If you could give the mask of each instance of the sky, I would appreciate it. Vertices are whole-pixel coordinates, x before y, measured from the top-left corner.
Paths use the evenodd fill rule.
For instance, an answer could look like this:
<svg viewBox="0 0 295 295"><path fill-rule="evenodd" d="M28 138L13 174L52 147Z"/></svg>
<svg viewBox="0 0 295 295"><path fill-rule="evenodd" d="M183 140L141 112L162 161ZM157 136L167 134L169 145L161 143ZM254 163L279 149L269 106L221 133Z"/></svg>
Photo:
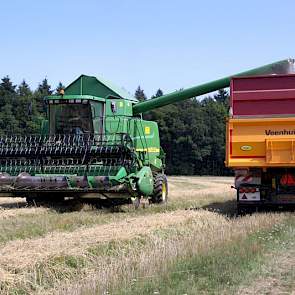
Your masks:
<svg viewBox="0 0 295 295"><path fill-rule="evenodd" d="M139 84L150 97L159 87L166 93L179 89L192 86L289 57L295 57L295 1L251 0L196 1L190 0L110 0L106 1L92 0L52 0L48 1L18 0L0 1L0 59L0 79L8 74L16 85L24 79L35 89L45 76L54 88L61 80L66 86L81 74L101 76L117 84L133 94Z"/></svg>

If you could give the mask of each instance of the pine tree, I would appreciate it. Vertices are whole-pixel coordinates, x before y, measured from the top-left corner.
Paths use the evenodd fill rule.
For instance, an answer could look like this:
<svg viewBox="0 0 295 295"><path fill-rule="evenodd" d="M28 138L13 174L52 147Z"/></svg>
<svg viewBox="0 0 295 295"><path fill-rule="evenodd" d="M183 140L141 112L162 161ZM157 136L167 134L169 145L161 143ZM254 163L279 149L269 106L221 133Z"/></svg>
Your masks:
<svg viewBox="0 0 295 295"><path fill-rule="evenodd" d="M163 96L163 91L159 88L156 93L156 94L151 97L153 99L154 98Z"/></svg>
<svg viewBox="0 0 295 295"><path fill-rule="evenodd" d="M36 101L37 105L37 109L40 114L45 114L46 112L46 105L44 101L44 97L47 96L51 95L53 91L52 92L51 87L48 83L48 82L47 78L44 78L42 82L39 85L35 93Z"/></svg>
<svg viewBox="0 0 295 295"><path fill-rule="evenodd" d="M16 93L15 88L16 90L16 85L13 85L13 84L10 79L9 76L6 76L0 80L3 81L0 84L0 96L10 95L14 95Z"/></svg>
<svg viewBox="0 0 295 295"><path fill-rule="evenodd" d="M56 86L55 94L60 94L60 91L65 89L65 86L61 83L63 82L59 82L57 88Z"/></svg>
<svg viewBox="0 0 295 295"><path fill-rule="evenodd" d="M38 91L41 95L46 96L51 95L53 91L52 92L51 87L48 83L48 82L47 78L44 78L42 82L39 85L37 89L37 93Z"/></svg>
<svg viewBox="0 0 295 295"><path fill-rule="evenodd" d="M0 133L3 134L19 134L20 132L20 130L18 126L18 122L13 114L13 109L11 104L6 104L2 109L0 113Z"/></svg>
<svg viewBox="0 0 295 295"><path fill-rule="evenodd" d="M214 99L218 102L223 103L227 103L229 98L228 90L227 92L225 89L221 89L219 90L218 90L217 94L214 95Z"/></svg>
<svg viewBox="0 0 295 295"><path fill-rule="evenodd" d="M13 85L13 84L10 79L9 76L5 76L5 77L1 79L0 88L0 110L7 104L12 104L14 100L16 93L15 88L16 90L16 85Z"/></svg>
<svg viewBox="0 0 295 295"><path fill-rule="evenodd" d="M29 86L26 82L24 79L18 87L17 91L18 95L22 97L27 96L31 96L32 94L32 92Z"/></svg>
<svg viewBox="0 0 295 295"><path fill-rule="evenodd" d="M147 99L146 95L145 94L143 88L142 90L140 86L139 85L135 92L135 99L136 97L139 101L143 101Z"/></svg>

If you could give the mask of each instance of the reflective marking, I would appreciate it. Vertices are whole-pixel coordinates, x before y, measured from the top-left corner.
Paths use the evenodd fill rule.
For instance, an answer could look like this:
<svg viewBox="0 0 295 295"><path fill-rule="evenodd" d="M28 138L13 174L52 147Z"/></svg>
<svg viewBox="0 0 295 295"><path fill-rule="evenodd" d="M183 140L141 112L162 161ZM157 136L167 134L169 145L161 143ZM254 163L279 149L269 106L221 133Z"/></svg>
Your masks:
<svg viewBox="0 0 295 295"><path fill-rule="evenodd" d="M250 151L254 148L252 146L248 145L243 145L243 147L242 145L240 149L244 151Z"/></svg>
<svg viewBox="0 0 295 295"><path fill-rule="evenodd" d="M155 152L155 153L160 151L160 149L155 147L151 147L149 148L137 148L136 151L143 152Z"/></svg>

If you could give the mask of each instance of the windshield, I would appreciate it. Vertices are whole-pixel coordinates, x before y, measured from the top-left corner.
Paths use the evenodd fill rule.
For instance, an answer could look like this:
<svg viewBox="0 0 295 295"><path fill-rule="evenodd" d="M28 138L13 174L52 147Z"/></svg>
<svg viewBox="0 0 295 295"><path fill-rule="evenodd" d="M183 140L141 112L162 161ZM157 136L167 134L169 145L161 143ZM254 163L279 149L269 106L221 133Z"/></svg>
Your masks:
<svg viewBox="0 0 295 295"><path fill-rule="evenodd" d="M57 104L53 105L50 105L49 114L50 112L50 134L78 134L93 133L93 127L91 107L90 104Z"/></svg>

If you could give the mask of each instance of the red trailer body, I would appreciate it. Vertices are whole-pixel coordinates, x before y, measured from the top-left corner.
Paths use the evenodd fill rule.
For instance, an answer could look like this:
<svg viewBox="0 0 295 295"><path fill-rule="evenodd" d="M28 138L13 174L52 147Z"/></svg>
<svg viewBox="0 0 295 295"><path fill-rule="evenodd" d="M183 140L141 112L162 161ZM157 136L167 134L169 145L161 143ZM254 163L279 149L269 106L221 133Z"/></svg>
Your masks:
<svg viewBox="0 0 295 295"><path fill-rule="evenodd" d="M295 74L290 75L275 75L267 76L245 77L232 78L230 89L231 89L231 103L233 117L247 117L249 116L273 117L295 116Z"/></svg>

